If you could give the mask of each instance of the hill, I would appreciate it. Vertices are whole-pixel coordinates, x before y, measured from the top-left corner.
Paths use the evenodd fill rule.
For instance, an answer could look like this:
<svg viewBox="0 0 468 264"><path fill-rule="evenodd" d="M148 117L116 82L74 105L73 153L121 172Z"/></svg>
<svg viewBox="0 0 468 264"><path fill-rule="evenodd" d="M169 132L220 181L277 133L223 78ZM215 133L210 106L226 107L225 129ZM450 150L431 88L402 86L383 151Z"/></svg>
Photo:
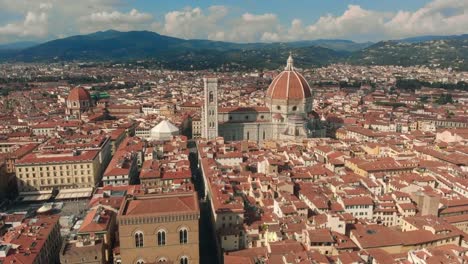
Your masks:
<svg viewBox="0 0 468 264"><path fill-rule="evenodd" d="M468 70L468 35L446 36L425 36L410 38L394 41L384 41L376 43L357 43L349 40L331 39L308 40L304 41L268 43L238 43L204 40L188 40L161 35L150 31L139 31L121 32L112 30L83 35L79 35L51 41L23 49L0 49L0 61L42 62L63 61L103 61L122 62L143 60L153 65L171 69L220 69L224 70L274 68L282 67L289 52L294 52L298 65L302 67L310 67L326 65L332 63L343 62L360 65L399 65L403 66L422 65L438 67L452 67L456 69Z"/></svg>
<svg viewBox="0 0 468 264"><path fill-rule="evenodd" d="M393 65L408 66L421 65L439 67L451 67L455 69L468 70L468 38L451 38L444 39L410 43L411 42L404 42L390 41L380 42L373 45L360 51L353 53L346 61L350 63L362 65Z"/></svg>
<svg viewBox="0 0 468 264"><path fill-rule="evenodd" d="M186 40L162 35L147 31L138 31L122 32L110 30L86 35L75 36L55 40L22 50L6 54L0 53L4 60L29 62L46 61L71 61L75 60L86 61L115 61L138 60L156 60L161 66L178 69L199 69L225 67L232 68L276 67L284 64L285 54L291 51L298 54L302 54L304 66L313 66L322 65L337 61L345 55L345 53L321 47L311 47L304 43L249 43L245 44L203 40Z"/></svg>
<svg viewBox="0 0 468 264"><path fill-rule="evenodd" d="M460 40L467 39L468 39L468 34L464 34L462 35L449 35L445 36L435 35L422 36L406 38L404 39L398 40L398 42L402 42L415 43L431 41L438 40L458 39Z"/></svg>
<svg viewBox="0 0 468 264"><path fill-rule="evenodd" d="M36 42L27 41L23 42L16 42L4 44L0 44L0 50L20 50L24 49L38 45L38 43Z"/></svg>

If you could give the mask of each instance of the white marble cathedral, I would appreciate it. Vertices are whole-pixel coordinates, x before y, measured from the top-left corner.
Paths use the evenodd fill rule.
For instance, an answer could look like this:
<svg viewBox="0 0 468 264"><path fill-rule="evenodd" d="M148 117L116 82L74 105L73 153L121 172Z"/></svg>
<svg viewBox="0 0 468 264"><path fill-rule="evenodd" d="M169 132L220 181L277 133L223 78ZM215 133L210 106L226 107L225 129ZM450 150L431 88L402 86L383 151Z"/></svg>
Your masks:
<svg viewBox="0 0 468 264"><path fill-rule="evenodd" d="M313 101L313 97L309 84L301 74L294 69L293 60L292 56L289 56L285 70L278 75L271 83L266 93L266 107L260 107L256 106L250 107L218 107L217 78L204 78L204 100L202 120L202 138L212 139L222 135L226 141L245 140L250 140L259 142L267 140L294 140L311 137L325 137L325 129L321 128L320 121L311 117Z"/></svg>

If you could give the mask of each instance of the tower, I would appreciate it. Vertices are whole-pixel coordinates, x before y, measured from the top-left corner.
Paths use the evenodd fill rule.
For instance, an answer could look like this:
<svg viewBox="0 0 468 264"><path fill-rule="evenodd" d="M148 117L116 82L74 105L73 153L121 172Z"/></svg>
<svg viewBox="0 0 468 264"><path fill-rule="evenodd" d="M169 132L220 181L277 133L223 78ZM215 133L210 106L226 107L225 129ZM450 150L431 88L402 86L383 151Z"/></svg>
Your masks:
<svg viewBox="0 0 468 264"><path fill-rule="evenodd" d="M204 78L204 94L205 100L204 98L203 117L203 124L202 137L208 139L213 139L218 137L218 96L217 92L218 82L217 78Z"/></svg>

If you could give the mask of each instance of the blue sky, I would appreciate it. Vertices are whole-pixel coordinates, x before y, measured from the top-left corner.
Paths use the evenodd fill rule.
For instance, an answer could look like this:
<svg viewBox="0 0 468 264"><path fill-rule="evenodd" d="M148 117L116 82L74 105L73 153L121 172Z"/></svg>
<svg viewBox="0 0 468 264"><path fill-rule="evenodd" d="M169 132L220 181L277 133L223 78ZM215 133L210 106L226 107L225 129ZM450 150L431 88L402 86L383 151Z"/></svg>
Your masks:
<svg viewBox="0 0 468 264"><path fill-rule="evenodd" d="M383 11L396 11L401 10L414 11L431 1L425 0L371 0L359 1L329 0L241 0L219 1L211 1L207 0L197 1L180 0L172 1L161 1L156 5L152 1L136 0L132 6L140 10L144 10L161 16L170 11L182 9L186 7L200 7L204 9L214 5L223 5L232 7L239 12L247 12L260 14L263 13L277 13L282 22L287 22L295 18L301 18L305 21L312 23L321 16L327 13L338 15L344 12L347 8L349 4L358 5L368 9Z"/></svg>
<svg viewBox="0 0 468 264"><path fill-rule="evenodd" d="M0 0L0 43L29 40L40 41L110 29L126 31L131 30L149 30L176 37L206 39L239 42L264 42L306 40L323 38L350 39L358 42L391 39L423 35L443 35L468 33L465 28L468 23L468 0L363 0L359 1L331 0L229 0L222 1L202 0L197 1L179 0L168 1L164 0Z"/></svg>

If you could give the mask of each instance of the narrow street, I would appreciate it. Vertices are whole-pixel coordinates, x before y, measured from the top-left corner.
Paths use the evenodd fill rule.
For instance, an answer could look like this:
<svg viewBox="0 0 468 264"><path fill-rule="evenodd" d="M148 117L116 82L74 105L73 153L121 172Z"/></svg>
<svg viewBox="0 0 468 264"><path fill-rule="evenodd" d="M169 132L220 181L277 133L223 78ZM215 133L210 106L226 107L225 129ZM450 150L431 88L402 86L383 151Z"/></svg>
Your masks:
<svg viewBox="0 0 468 264"><path fill-rule="evenodd" d="M215 264L219 262L218 259L215 241L213 238L214 237L213 230L210 219L210 208L208 203L204 201L204 188L203 183L202 176L198 168L198 161L196 145L194 141L189 141L190 156L189 156L194 184L199 196L200 202L200 213L199 236L200 258L200 263L211 263Z"/></svg>

